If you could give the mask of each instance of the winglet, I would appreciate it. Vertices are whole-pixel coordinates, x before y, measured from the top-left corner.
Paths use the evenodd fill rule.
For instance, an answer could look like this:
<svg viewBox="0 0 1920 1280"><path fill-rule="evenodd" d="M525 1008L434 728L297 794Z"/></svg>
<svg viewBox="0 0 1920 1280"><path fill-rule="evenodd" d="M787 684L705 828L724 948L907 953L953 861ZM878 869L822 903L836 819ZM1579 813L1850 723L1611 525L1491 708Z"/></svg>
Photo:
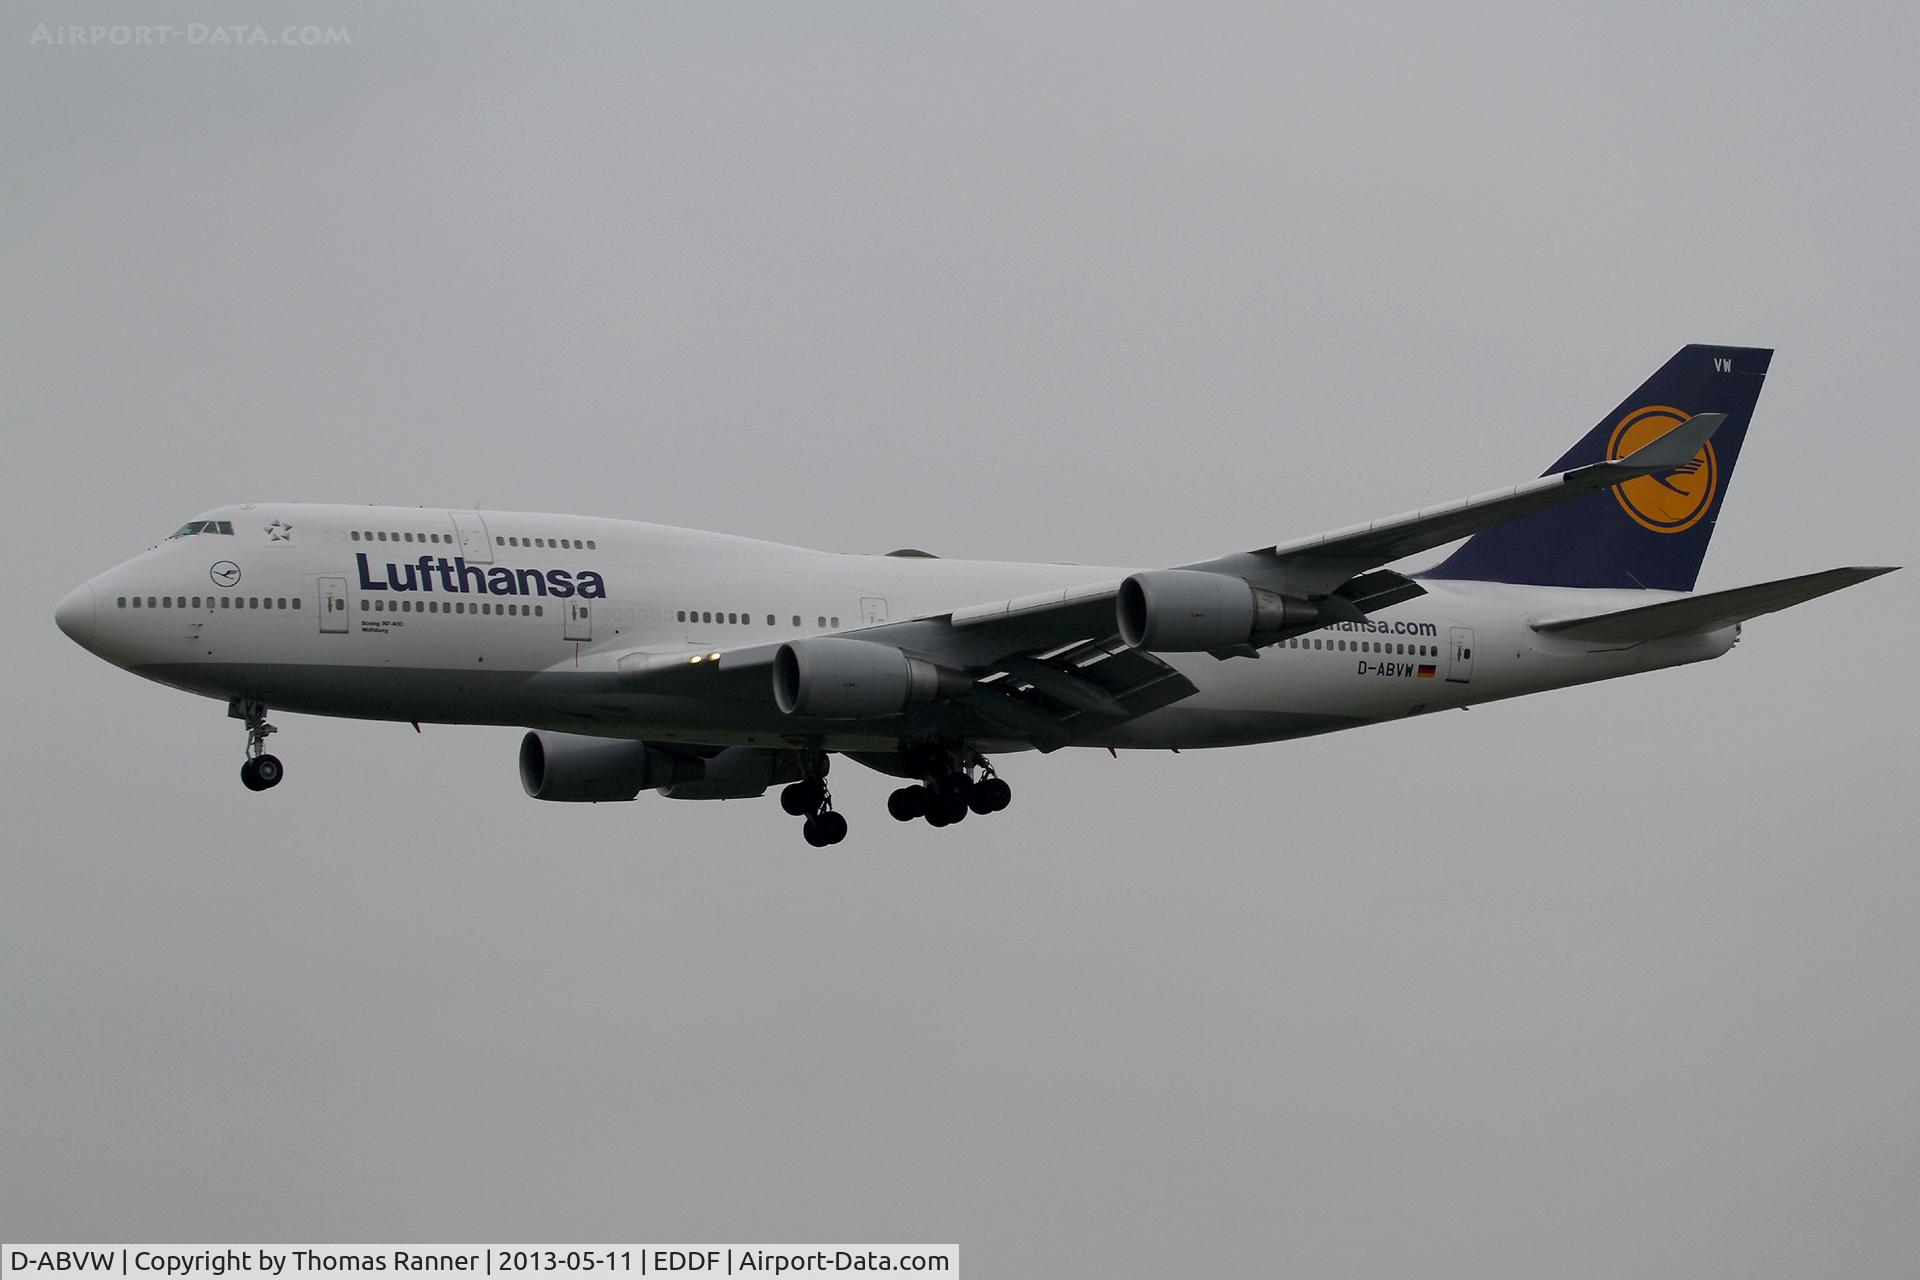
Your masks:
<svg viewBox="0 0 1920 1280"><path fill-rule="evenodd" d="M1726 422L1728 414L1720 413L1701 413L1683 422L1661 436L1611 464L1620 468L1654 472L1671 470L1684 466L1693 460L1713 434Z"/></svg>

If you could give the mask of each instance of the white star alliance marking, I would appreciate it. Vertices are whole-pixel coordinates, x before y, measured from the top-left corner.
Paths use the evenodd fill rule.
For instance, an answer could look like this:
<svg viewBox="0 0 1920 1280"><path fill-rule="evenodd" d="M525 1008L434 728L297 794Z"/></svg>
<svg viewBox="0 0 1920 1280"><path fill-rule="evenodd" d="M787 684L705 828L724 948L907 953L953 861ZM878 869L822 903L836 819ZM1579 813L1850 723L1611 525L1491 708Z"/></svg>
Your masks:
<svg viewBox="0 0 1920 1280"><path fill-rule="evenodd" d="M268 534L270 540L277 542L290 541L293 527L276 518L272 523L264 527L264 531Z"/></svg>

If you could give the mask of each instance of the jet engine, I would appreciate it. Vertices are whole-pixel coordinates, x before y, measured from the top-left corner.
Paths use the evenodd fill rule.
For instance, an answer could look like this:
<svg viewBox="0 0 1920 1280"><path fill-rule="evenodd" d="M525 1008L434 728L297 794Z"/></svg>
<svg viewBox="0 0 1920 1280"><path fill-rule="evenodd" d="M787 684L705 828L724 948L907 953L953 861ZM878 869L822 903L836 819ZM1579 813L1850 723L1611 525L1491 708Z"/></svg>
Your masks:
<svg viewBox="0 0 1920 1280"><path fill-rule="evenodd" d="M773 665L773 693L780 710L789 715L835 719L873 718L897 714L909 705L929 703L963 694L971 683L967 676L911 656L889 645L844 637L820 636L788 641L777 651Z"/></svg>
<svg viewBox="0 0 1920 1280"><path fill-rule="evenodd" d="M1157 570L1134 574L1122 582L1115 604L1120 637L1130 646L1153 652L1190 652L1228 650L1270 643L1288 632L1306 629L1326 621L1319 605L1253 586L1245 580L1227 575L1191 570Z"/></svg>
<svg viewBox="0 0 1920 1280"><path fill-rule="evenodd" d="M702 775L700 761L661 751L643 742L536 730L526 733L519 751L519 769L524 790L530 797L541 800L577 802L629 801L644 789L668 787L683 781L697 781Z"/></svg>

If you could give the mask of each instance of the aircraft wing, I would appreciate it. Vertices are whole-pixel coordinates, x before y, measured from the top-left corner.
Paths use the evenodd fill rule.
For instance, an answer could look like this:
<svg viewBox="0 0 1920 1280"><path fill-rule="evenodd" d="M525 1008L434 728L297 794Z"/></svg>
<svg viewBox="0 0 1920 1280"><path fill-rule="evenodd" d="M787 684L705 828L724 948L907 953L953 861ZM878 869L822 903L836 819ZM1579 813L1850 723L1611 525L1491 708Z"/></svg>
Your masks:
<svg viewBox="0 0 1920 1280"><path fill-rule="evenodd" d="M1127 646L1118 635L1115 600L1123 582L1116 579L962 607L949 613L841 631L838 636L886 645L972 679L964 708L994 729L1024 737L1043 750L1066 744L1081 725L1112 724L1166 706L1196 691L1192 683L1156 655ZM1264 588L1318 602L1328 620L1358 620L1368 613L1425 593L1417 583L1380 565L1641 475L1670 471L1692 459L1725 416L1702 413L1622 459L1586 466L1517 486L1292 543L1190 565L1185 569L1232 575ZM772 667L781 642L696 651L683 648L636 650L616 660L622 683L664 693L729 701L761 701L770 698Z"/></svg>
<svg viewBox="0 0 1920 1280"><path fill-rule="evenodd" d="M1689 462L1727 418L1723 413L1698 414L1625 457L1543 477L1531 482L1309 538L1183 567L1195 570L1233 574L1271 590L1307 598L1326 595L1357 574L1639 476L1669 472Z"/></svg>
<svg viewBox="0 0 1920 1280"><path fill-rule="evenodd" d="M837 636L885 645L974 678L963 700L963 713L977 718L971 733L1018 737L1045 751L1067 745L1080 727L1120 723L1191 695L1196 686L1158 657L1129 647L1117 635L1113 602L1117 581L986 605L945 615L846 630ZM723 701L769 701L772 696L772 669L779 641L731 648L692 651L684 647L638 649L615 661L621 683L650 692Z"/></svg>

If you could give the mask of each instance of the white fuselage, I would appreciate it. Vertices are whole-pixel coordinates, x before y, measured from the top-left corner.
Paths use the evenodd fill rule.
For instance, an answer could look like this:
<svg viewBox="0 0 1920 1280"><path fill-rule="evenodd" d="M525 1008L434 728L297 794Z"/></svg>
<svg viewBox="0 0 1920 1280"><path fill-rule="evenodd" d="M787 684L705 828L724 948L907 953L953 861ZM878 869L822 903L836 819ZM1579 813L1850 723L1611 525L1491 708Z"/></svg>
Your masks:
<svg viewBox="0 0 1920 1280"><path fill-rule="evenodd" d="M892 749L904 734L899 720L796 723L768 695L724 700L650 693L621 680L616 660L636 652L689 654L944 615L969 606L1122 578L1130 569L831 553L628 521L580 516L261 503L208 512L213 531L174 537L90 580L59 607L60 625L94 653L130 671L192 692L298 712L401 721L507 724L616 737L717 745L809 744L828 751ZM1533 620L1601 612L1670 597L1665 593L1590 591L1431 580L1427 595L1372 615L1366 624L1333 626L1241 658L1162 654L1198 691L1175 704L1075 740L1075 745L1175 748L1234 745L1317 733L1716 657L1734 644L1737 626L1667 641L1610 647L1538 634ZM1021 744L984 738L981 747L1001 751Z"/></svg>

